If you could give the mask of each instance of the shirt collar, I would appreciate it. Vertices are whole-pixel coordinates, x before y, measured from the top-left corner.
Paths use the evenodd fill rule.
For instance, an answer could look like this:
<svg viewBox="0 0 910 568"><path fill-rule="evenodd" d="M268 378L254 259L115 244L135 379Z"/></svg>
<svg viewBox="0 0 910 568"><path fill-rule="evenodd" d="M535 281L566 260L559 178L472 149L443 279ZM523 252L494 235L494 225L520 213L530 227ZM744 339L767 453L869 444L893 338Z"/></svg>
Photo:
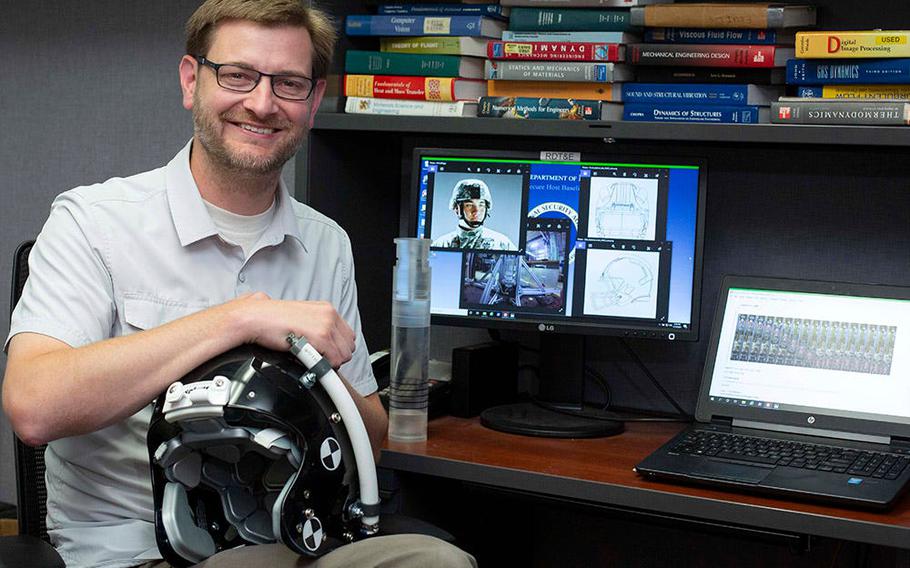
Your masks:
<svg viewBox="0 0 910 568"><path fill-rule="evenodd" d="M181 244L184 247L209 237L217 235L218 231L206 208L190 169L190 151L194 140L190 140L165 167L167 193L172 219ZM284 181L279 178L279 183L275 216L260 241L265 246L273 246L281 243L287 235L294 238L305 248L291 199Z"/></svg>

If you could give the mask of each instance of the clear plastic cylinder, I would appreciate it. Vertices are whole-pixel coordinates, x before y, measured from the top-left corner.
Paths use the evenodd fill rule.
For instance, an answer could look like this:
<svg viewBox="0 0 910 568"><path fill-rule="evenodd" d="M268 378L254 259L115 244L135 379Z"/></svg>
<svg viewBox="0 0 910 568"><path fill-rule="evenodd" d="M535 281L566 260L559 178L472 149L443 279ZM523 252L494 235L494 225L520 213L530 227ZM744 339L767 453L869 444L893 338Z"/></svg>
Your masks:
<svg viewBox="0 0 910 568"><path fill-rule="evenodd" d="M396 261L393 273L389 425L389 440L408 442L426 440L427 431L430 330L430 239L398 238L394 240L396 247Z"/></svg>

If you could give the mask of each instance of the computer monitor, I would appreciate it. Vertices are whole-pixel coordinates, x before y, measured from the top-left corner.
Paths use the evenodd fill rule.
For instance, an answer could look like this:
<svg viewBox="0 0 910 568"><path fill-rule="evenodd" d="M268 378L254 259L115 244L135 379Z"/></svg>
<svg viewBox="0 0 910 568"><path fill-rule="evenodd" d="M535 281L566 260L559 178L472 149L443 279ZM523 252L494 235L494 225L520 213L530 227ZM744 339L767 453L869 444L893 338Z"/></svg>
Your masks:
<svg viewBox="0 0 910 568"><path fill-rule="evenodd" d="M608 335L676 341L697 339L703 250L705 164L698 159L661 156L629 156L606 153L418 148L415 152L408 217L413 221L409 234L431 239L432 323L536 331L541 333L540 397L555 403L582 404L584 384L584 335ZM546 435L547 426L533 434Z"/></svg>

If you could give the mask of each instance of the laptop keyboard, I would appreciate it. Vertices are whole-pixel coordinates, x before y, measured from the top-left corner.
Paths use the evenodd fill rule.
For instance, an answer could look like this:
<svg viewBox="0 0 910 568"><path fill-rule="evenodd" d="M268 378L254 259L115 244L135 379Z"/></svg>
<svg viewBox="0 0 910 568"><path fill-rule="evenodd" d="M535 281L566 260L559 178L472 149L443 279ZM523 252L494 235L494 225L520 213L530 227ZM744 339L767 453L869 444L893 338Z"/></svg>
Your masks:
<svg viewBox="0 0 910 568"><path fill-rule="evenodd" d="M784 466L804 469L842 473L858 476L888 479L897 479L910 462L910 457L894 453L876 452L799 442L699 430L690 432L670 450L675 453L707 456L773 466Z"/></svg>

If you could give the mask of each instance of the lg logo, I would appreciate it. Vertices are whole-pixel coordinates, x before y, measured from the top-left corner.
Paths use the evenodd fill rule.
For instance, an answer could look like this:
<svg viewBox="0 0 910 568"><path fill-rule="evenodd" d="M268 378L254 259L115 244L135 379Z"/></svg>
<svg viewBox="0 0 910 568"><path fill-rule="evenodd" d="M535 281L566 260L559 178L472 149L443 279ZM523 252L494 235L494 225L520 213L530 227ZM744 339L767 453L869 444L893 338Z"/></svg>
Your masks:
<svg viewBox="0 0 910 568"><path fill-rule="evenodd" d="M816 420L814 416L809 416L807 419L808 424L814 424Z"/></svg>
<svg viewBox="0 0 910 568"><path fill-rule="evenodd" d="M538 330L542 332L544 332L551 331L549 332L555 331L555 326L553 325L548 325L542 323L538 325Z"/></svg>

